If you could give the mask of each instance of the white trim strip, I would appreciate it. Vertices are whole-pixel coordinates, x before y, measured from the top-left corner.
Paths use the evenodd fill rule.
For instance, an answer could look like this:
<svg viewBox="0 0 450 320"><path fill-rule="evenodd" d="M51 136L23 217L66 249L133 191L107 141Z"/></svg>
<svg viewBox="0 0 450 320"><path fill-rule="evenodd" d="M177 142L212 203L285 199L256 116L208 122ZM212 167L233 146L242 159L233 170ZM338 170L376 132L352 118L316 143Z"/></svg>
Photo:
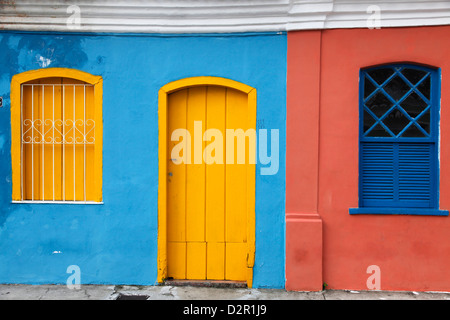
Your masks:
<svg viewBox="0 0 450 320"><path fill-rule="evenodd" d="M199 0L195 1L177 0L170 1L150 0L146 1L136 0L100 0L96 1L76 0L68 2L61 0L41 0L38 5L26 0L16 0L10 4L7 0L0 4L1 18L2 30L34 31L85 32L142 33L212 33L239 32L289 31L298 30L338 28L365 28L373 13L369 8L375 6L380 9L380 27L400 27L438 25L450 25L450 0L383 0L379 1L367 0L230 0Z"/></svg>
<svg viewBox="0 0 450 320"><path fill-rule="evenodd" d="M104 204L104 202L84 201L46 201L38 200L30 201L32 200L28 200L24 201L13 201L10 203L17 204L65 204L90 205L94 205Z"/></svg>

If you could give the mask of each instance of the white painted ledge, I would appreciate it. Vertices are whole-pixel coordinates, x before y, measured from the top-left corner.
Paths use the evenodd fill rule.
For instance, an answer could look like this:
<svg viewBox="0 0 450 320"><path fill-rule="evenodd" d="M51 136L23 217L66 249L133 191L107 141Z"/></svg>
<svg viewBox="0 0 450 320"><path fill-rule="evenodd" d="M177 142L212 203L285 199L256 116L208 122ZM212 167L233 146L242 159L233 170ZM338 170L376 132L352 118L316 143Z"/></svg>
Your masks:
<svg viewBox="0 0 450 320"><path fill-rule="evenodd" d="M10 203L17 204L57 204L70 205L68 204L75 205L100 205L104 204L103 202L85 201L49 201L35 200L33 201L29 200L26 200L22 201L13 201Z"/></svg>
<svg viewBox="0 0 450 320"><path fill-rule="evenodd" d="M81 32L148 33L215 33L283 31L340 28L368 28L368 20L374 17L374 12L367 9L374 5L379 9L380 27L450 25L450 1L434 0L268 0L146 0L98 0L94 1L82 0L67 1L63 0L5 0L0 2L0 30Z"/></svg>

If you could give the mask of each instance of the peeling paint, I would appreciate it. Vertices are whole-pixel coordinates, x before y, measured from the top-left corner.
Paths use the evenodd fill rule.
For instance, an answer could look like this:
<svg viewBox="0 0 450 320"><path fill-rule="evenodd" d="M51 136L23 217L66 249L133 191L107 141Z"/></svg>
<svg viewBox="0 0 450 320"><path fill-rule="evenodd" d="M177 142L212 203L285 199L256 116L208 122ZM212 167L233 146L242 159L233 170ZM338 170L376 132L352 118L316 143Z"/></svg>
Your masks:
<svg viewBox="0 0 450 320"><path fill-rule="evenodd" d="M52 60L48 58L46 58L38 54L37 56L36 54L36 59L38 63L41 68L45 68L49 66L52 62Z"/></svg>

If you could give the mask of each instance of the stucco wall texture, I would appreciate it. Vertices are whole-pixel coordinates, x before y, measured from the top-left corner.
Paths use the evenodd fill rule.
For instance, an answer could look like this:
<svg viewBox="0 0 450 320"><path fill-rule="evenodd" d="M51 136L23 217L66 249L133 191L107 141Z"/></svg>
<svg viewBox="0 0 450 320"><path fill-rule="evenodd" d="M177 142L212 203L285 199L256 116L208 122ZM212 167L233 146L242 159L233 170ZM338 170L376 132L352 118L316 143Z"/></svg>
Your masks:
<svg viewBox="0 0 450 320"><path fill-rule="evenodd" d="M368 290L367 281L372 273L370 266L379 266L380 290L448 291L450 287L449 251L450 247L449 218L437 216L387 215L349 215L349 208L358 208L359 101L359 72L361 68L391 63L413 63L441 68L440 143L440 208L448 210L450 206L449 164L450 146L448 140L450 136L450 93L449 89L450 61L449 26L438 27L358 29L294 32L288 33L287 128L287 165L286 202L287 222L286 287L293 290L310 289L320 290L321 284L326 283L328 289L347 289ZM301 238L297 236L299 230L307 228L310 232Z"/></svg>
<svg viewBox="0 0 450 320"><path fill-rule="evenodd" d="M197 76L218 76L238 81L257 89L257 129L280 129L280 167L276 175L259 176L260 163L256 169L256 250L253 286L294 290L321 290L325 282L328 289L367 289L370 266L379 266L381 290L450 291L449 246L449 217L410 215L349 215L349 209L358 207L359 107L359 72L361 68L391 63L416 63L441 69L440 142L440 209L450 209L449 158L450 113L449 104L450 44L447 40L450 26L436 27L315 30L284 33L263 33L192 35L140 35L1 32L0 96L5 100L0 113L0 283L66 283L67 267L74 264L80 266L82 283L155 284L157 275L158 181L158 90L170 81ZM93 205L11 204L11 143L9 99L11 77L17 73L47 67L73 68L103 77L103 204Z"/></svg>
<svg viewBox="0 0 450 320"><path fill-rule="evenodd" d="M66 283L68 266L77 265L81 270L81 284L155 284L157 279L158 175L158 90L167 83L188 77L205 76L223 77L244 83L257 90L257 119L268 129L278 129L280 136L280 163L277 175L256 176L256 253L253 282L253 287L283 288L285 281L285 217L285 147L286 63L287 35L282 33L200 35L138 35L12 32L0 32L0 95L5 100L0 112L0 282L37 284L48 283ZM12 75L46 67L72 68L103 77L103 204L84 205L64 204L25 204L11 203L11 157L10 88Z"/></svg>

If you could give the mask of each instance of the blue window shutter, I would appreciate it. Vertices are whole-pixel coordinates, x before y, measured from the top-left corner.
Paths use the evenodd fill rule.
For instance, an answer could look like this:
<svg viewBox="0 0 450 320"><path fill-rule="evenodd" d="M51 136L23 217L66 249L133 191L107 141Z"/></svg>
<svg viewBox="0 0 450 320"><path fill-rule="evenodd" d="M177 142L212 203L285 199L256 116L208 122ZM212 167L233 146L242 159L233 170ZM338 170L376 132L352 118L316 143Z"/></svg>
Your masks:
<svg viewBox="0 0 450 320"><path fill-rule="evenodd" d="M362 201L361 206L366 207L402 207L429 208L433 207L433 178L432 173L434 149L434 144L426 143L409 143L393 142L383 143L365 142L361 144L361 180L361 184Z"/></svg>
<svg viewBox="0 0 450 320"><path fill-rule="evenodd" d="M393 143L374 143L368 142L361 144L362 161L361 166L361 174L362 184L361 188L362 194L362 206L367 207L389 206L393 204L394 200L394 176L395 172L394 145Z"/></svg>
<svg viewBox="0 0 450 320"><path fill-rule="evenodd" d="M434 144L426 143L398 143L398 200L412 207L432 207L432 183L433 179L432 174L432 161L434 153Z"/></svg>

